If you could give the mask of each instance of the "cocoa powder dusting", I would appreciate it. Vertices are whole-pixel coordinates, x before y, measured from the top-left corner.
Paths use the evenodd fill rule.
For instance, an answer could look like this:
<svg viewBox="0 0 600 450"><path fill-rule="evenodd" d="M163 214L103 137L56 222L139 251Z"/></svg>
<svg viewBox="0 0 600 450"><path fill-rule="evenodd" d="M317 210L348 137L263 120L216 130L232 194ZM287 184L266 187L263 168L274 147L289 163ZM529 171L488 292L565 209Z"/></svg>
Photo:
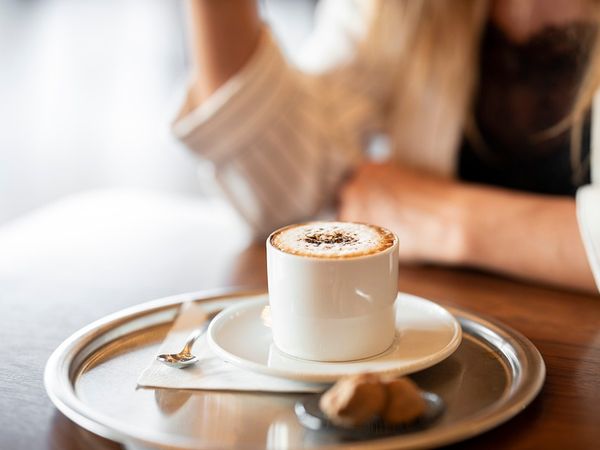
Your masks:
<svg viewBox="0 0 600 450"><path fill-rule="evenodd" d="M306 243L318 246L322 244L350 244L355 243L359 240L356 235L337 230L330 230L320 229L314 232L306 234L303 239Z"/></svg>

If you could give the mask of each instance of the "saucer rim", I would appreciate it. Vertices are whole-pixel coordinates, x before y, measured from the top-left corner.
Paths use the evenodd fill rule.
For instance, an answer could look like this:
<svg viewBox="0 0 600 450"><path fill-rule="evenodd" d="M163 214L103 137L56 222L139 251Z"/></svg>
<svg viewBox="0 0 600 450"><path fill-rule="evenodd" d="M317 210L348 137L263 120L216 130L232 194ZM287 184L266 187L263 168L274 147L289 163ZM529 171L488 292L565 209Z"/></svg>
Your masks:
<svg viewBox="0 0 600 450"><path fill-rule="evenodd" d="M273 376L301 382L320 383L331 383L348 374L348 372L334 374L330 373L326 374L311 372L300 372L278 369L238 356L226 350L215 341L214 330L222 321L229 320L236 313L268 304L268 292L259 297L233 305L220 312L211 322L206 333L206 340L211 350L219 357L226 361L231 363L240 368L269 376ZM386 369L364 370L368 372L384 376L388 375L393 376L407 375L430 367L446 359L456 351L462 341L462 329L458 321L451 312L436 302L414 295L399 292L396 298L396 302L404 298L408 298L421 302L427 302L429 306L442 311L451 320L453 332L452 337L442 349L432 354L425 356L414 363ZM289 355L278 349L286 357L313 364L333 366L337 365L362 364L369 362L376 363L379 358L387 354L389 348L380 353L370 357L356 360L331 362L310 360Z"/></svg>

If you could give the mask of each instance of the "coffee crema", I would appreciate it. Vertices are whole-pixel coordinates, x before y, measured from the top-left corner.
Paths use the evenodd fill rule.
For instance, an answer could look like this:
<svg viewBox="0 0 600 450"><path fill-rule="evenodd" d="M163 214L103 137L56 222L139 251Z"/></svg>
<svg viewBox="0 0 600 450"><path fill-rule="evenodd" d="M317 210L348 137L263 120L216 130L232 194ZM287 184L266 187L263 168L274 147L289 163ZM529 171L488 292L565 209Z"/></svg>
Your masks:
<svg viewBox="0 0 600 450"><path fill-rule="evenodd" d="M393 246L396 240L395 235L386 229L378 226L360 223L344 222L311 222L287 226L273 233L270 239L271 244L276 248L286 253L302 256L330 259L350 258L364 256L381 252Z"/></svg>

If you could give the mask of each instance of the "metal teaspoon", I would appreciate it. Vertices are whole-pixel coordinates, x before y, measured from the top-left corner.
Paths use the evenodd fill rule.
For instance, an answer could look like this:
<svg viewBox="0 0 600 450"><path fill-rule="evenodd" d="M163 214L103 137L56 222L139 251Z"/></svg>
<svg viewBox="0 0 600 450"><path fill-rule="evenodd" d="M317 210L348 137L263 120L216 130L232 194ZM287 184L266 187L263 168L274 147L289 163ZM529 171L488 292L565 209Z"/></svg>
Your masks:
<svg viewBox="0 0 600 450"><path fill-rule="evenodd" d="M204 332L214 317L220 313L223 309L219 309L206 314L206 318L204 323L190 334L183 348L179 353L169 354L161 354L157 356L157 360L171 367L180 368L185 368L195 364L199 359L191 353L192 347L197 340Z"/></svg>

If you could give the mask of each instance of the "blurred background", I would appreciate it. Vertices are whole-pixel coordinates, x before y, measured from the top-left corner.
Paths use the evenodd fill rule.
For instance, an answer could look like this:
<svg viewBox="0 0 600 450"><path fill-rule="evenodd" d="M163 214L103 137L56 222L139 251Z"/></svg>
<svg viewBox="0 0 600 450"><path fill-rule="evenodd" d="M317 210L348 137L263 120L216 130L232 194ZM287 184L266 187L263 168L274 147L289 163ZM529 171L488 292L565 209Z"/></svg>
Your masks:
<svg viewBox="0 0 600 450"><path fill-rule="evenodd" d="M202 197L208 190L197 175L198 161L171 137L169 123L182 96L188 63L186 51L184 2L178 0L0 0L0 225L28 212L71 194L98 189L121 187L149 189L192 197ZM315 0L268 0L260 2L262 12L289 55L297 49L311 28Z"/></svg>

